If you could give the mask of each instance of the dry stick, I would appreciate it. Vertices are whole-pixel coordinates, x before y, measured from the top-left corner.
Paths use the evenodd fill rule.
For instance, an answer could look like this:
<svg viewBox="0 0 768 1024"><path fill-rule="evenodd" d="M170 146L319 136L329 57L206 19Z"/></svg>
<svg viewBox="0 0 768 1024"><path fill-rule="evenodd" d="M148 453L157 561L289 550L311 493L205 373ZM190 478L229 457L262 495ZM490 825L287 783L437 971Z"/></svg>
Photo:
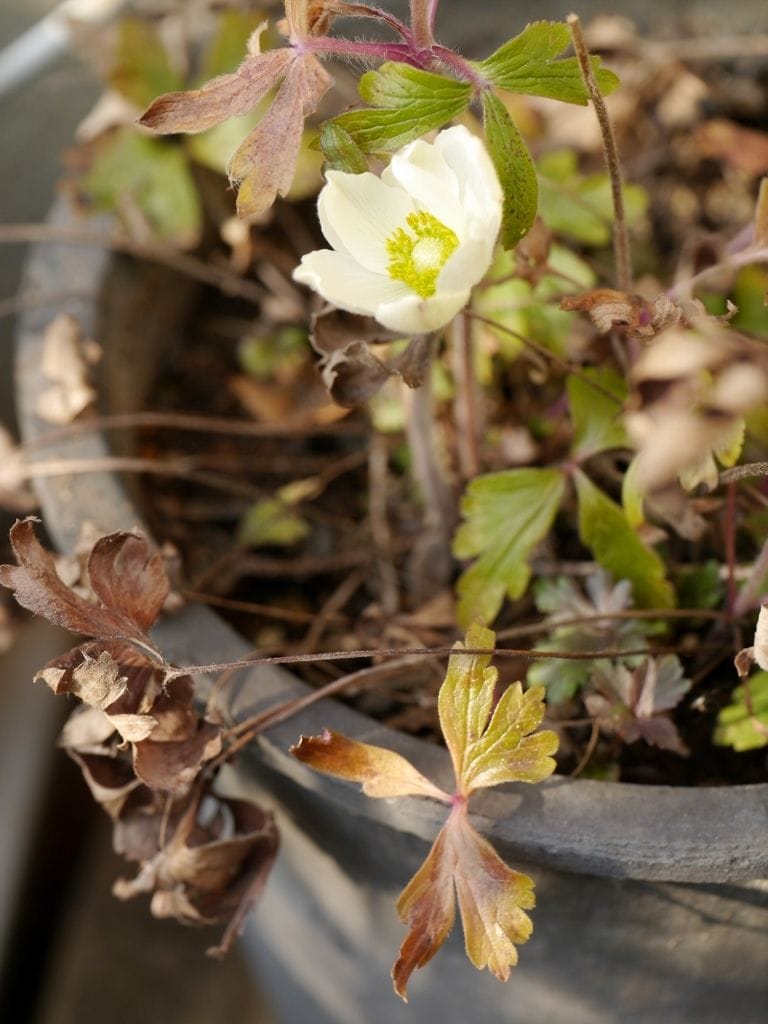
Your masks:
<svg viewBox="0 0 768 1024"><path fill-rule="evenodd" d="M733 467L722 471L719 476L719 484L728 484L755 477L768 476L768 462L754 462Z"/></svg>
<svg viewBox="0 0 768 1024"><path fill-rule="evenodd" d="M362 568L358 568L350 572L333 591L315 616L313 621L299 647L301 653L308 653L313 651L316 647L330 621L343 609L363 582L365 574Z"/></svg>
<svg viewBox="0 0 768 1024"><path fill-rule="evenodd" d="M590 760L594 752L599 736L599 726L597 722L593 720L590 736L584 753L578 764L570 774L570 778L576 778L583 772Z"/></svg>
<svg viewBox="0 0 768 1024"><path fill-rule="evenodd" d="M622 177L616 142L608 113L597 83L584 39L579 17L575 14L570 14L567 18L575 51L585 85L593 104L599 122L603 143L605 159L610 178L614 213L614 248L616 263L616 277L617 287L620 291L629 292L632 286L632 268L628 234L624 207Z"/></svg>
<svg viewBox="0 0 768 1024"><path fill-rule="evenodd" d="M458 648L446 646L430 648L426 647L365 649L260 657L256 651L253 656L226 662L176 667L169 667L166 673L166 683L180 676L194 674L215 674L234 668L251 668L263 665L297 664L311 662L338 661L381 657L492 656L503 658L582 660L621 658L659 654L679 653L687 648L677 645L657 648L646 647L631 649L612 648L587 652L568 652L559 650L496 648Z"/></svg>
<svg viewBox="0 0 768 1024"><path fill-rule="evenodd" d="M24 445L25 449L44 447L73 436L106 430L142 427L249 437L278 437L295 434L299 436L349 434L362 434L362 428L358 425L343 420L332 424L308 424L305 419L289 419L277 424L259 423L249 420L165 411L143 411L99 416L76 421L68 425L41 434Z"/></svg>
<svg viewBox="0 0 768 1024"><path fill-rule="evenodd" d="M225 294L243 298L257 304L264 298L265 290L254 282L243 279L226 268L217 267L192 256L166 249L146 245L127 238L119 238L63 225L54 225L24 223L0 225L0 244L20 244L39 242L57 243L77 246L105 248L169 267L193 279L216 288Z"/></svg>
<svg viewBox="0 0 768 1024"><path fill-rule="evenodd" d="M421 386L406 391L407 420L406 431L411 454L414 479L421 491L425 510L425 527L447 536L453 527L456 513L454 497L445 478L436 444L431 377L428 371Z"/></svg>
<svg viewBox="0 0 768 1024"><path fill-rule="evenodd" d="M131 472L172 477L181 477L191 482L215 489L242 495L249 498L257 498L263 495L263 490L245 482L213 473L193 470L184 459L166 462L136 457L106 456L102 457L40 460L26 464L21 470L24 479L48 478L61 476L116 471Z"/></svg>
<svg viewBox="0 0 768 1024"><path fill-rule="evenodd" d="M304 624L311 624L317 617L316 612L303 612L298 610L217 596L192 590L180 590L179 595L186 601L195 602L215 607L257 615L282 621ZM342 625L349 623L348 617L340 614L331 614L327 620Z"/></svg>
<svg viewBox="0 0 768 1024"><path fill-rule="evenodd" d="M34 309L52 307L58 307L65 303L88 299L90 295L82 291L71 290L39 295L33 292L23 293L0 300L0 318L16 315Z"/></svg>

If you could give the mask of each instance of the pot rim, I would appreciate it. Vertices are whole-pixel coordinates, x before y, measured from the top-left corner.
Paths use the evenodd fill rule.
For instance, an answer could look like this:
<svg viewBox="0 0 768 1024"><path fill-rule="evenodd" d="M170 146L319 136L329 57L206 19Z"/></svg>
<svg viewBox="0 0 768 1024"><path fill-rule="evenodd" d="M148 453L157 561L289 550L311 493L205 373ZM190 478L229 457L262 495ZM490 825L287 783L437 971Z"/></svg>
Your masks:
<svg viewBox="0 0 768 1024"><path fill-rule="evenodd" d="M601 782L555 776L535 786L517 784L477 794L472 803L473 816L481 830L511 859L583 874L643 880L722 883L768 876L768 784L692 788ZM48 384L42 376L40 355L44 330L56 314L66 311L78 319L89 338L97 329L100 297L112 259L108 246L97 248L54 242L37 244L31 251L24 276L24 294L72 294L53 311L42 306L25 312L19 319L16 337L16 390L19 427L23 444L36 443L33 458L93 458L110 453L105 434L95 432L39 443L52 428L34 413L38 396ZM445 809L433 801L408 798L395 801L371 800L352 784L316 773L287 753L300 734L314 734L328 727L365 742L379 743L403 753L424 773L449 787L452 774L447 750L390 729L334 700L325 699L265 733L249 753L333 805L335 813L349 813L383 823L431 842L445 819ZM86 518L102 532L142 528L142 518L115 473L96 473L42 477L34 481L47 529L58 549L70 551ZM209 607L189 606L160 623L155 633L167 657L178 663L198 664L244 657L249 646ZM231 713L242 718L270 704L309 692L309 688L285 670L261 665L245 673L232 698ZM79 220L64 199L54 205L48 223L76 228ZM106 218L88 224L107 238L113 221Z"/></svg>

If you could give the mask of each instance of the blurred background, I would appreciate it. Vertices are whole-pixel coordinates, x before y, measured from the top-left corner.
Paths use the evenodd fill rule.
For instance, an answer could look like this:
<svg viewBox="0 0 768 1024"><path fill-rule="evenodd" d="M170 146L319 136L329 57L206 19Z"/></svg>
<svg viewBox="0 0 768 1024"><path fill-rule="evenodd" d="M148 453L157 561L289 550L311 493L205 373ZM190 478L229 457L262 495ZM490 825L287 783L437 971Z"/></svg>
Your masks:
<svg viewBox="0 0 768 1024"><path fill-rule="evenodd" d="M110 851L109 828L85 792L79 773L55 748L55 735L68 708L29 682L36 667L70 645L69 638L42 623L24 621L12 647L0 655L0 1021L4 1024L101 1024L107 1013L112 1024L215 1024L234 1021L268 1024L269 1018L245 966L235 955L216 965L202 955L210 936L166 922L151 921L144 903L119 904L110 895L111 884L123 868ZM42 222L55 194L60 155L98 94L99 86L86 65L64 53L23 84L0 93L0 224ZM499 25L508 37L520 29L528 18L562 18L575 7L585 23L599 13L626 14L654 37L768 32L768 11L765 0L674 2L670 0L627 0L615 3L540 0L533 6L506 0L442 0L439 36L472 52L487 38L500 40ZM13 305L19 289L25 253L20 246L0 244L0 420L13 428ZM53 0L1 0L0 5L0 51L56 5ZM0 537L5 537L13 515L0 511ZM401 10L406 3L382 0L382 5Z"/></svg>

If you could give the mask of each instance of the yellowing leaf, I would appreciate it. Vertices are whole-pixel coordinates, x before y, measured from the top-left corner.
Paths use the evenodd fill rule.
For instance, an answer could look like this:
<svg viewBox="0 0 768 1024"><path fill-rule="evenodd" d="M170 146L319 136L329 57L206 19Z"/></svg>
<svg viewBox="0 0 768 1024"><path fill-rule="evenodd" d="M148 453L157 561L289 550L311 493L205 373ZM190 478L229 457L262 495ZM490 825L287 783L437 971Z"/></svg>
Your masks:
<svg viewBox="0 0 768 1024"><path fill-rule="evenodd" d="M567 381L567 388L574 433L572 453L581 460L605 450L630 446L621 419L623 402L626 396L626 386L622 377L611 369L584 369L581 376L570 375Z"/></svg>
<svg viewBox="0 0 768 1024"><path fill-rule="evenodd" d="M297 759L319 771L362 784L363 792L372 797L385 798L400 796L424 796L448 802L450 797L424 777L403 756L384 748L355 741L333 731L325 730L320 736L302 737L290 750Z"/></svg>
<svg viewBox="0 0 768 1024"><path fill-rule="evenodd" d="M515 943L525 943L532 931L532 923L525 911L535 905L532 879L506 866L487 841L478 834L468 821L466 803L456 805L422 866L402 893L397 905L398 915L410 927L392 972L395 991L407 1001L407 983L414 969L424 966L435 954L450 932L455 916L454 885L458 899L464 932L467 956L477 969L488 968L499 980L506 981L518 958Z"/></svg>
<svg viewBox="0 0 768 1024"><path fill-rule="evenodd" d="M454 541L454 552L458 558L481 557L462 574L456 587L459 597L458 614L460 622L467 624L478 618L489 623L496 617L506 593L512 600L522 595L531 579L527 560L534 548L548 533L560 503L565 484L564 476L558 469L525 468L484 475L473 480L467 488L461 507L466 522L458 528Z"/></svg>
<svg viewBox="0 0 768 1024"><path fill-rule="evenodd" d="M484 838L477 833L468 821L465 808L461 807L453 815L447 826L455 856L454 878L465 937L465 946L468 957L477 969L488 968L501 982L508 979L511 967L517 964L518 956L515 944L525 943L532 933L532 923L525 911L535 906L534 885L531 878L508 867Z"/></svg>
<svg viewBox="0 0 768 1024"><path fill-rule="evenodd" d="M450 658L447 674L439 694L438 705L441 727L454 764L458 792L467 797L475 789L513 781L537 782L550 775L556 766L551 756L558 746L557 735L549 730L530 736L541 724L544 713L544 687L536 687L523 694L521 683L511 684L493 709L498 672L489 665L491 655L454 655ZM457 644L455 648L494 648L495 633L477 624L467 630L465 645Z"/></svg>
<svg viewBox="0 0 768 1024"><path fill-rule="evenodd" d="M426 859L401 894L396 905L399 918L410 927L391 972L395 991L403 1000L407 1002L407 983L414 969L422 967L435 955L451 931L455 917L455 903L453 883L455 855L448 841L447 824L439 833Z"/></svg>

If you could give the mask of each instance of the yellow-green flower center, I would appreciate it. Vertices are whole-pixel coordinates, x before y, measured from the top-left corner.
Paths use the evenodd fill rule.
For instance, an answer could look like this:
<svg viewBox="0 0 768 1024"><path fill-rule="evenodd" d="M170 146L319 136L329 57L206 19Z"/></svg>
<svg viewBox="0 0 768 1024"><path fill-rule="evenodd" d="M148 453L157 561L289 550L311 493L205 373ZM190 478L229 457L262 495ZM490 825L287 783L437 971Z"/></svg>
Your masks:
<svg viewBox="0 0 768 1024"><path fill-rule="evenodd" d="M453 230L426 211L409 214L406 221L410 231L398 227L386 241L386 249L390 258L387 271L391 279L402 281L422 298L428 298L435 294L437 278L446 262L459 245L459 239Z"/></svg>

